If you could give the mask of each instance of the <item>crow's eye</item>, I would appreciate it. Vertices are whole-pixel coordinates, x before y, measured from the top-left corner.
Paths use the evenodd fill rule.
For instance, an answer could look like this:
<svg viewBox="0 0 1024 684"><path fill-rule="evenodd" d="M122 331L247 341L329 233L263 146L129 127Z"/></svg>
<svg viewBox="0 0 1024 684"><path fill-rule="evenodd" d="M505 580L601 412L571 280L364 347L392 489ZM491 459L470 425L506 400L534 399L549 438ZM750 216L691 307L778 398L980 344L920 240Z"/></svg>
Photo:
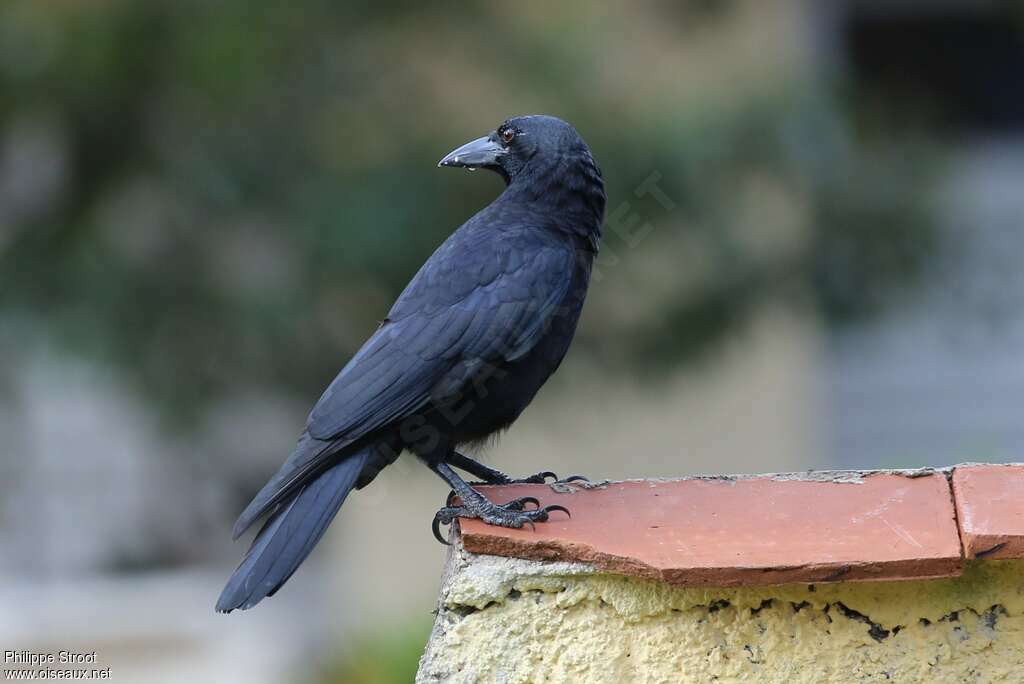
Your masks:
<svg viewBox="0 0 1024 684"><path fill-rule="evenodd" d="M511 142L516 136L516 132L513 128L509 127L500 131L499 134L503 142L507 144Z"/></svg>

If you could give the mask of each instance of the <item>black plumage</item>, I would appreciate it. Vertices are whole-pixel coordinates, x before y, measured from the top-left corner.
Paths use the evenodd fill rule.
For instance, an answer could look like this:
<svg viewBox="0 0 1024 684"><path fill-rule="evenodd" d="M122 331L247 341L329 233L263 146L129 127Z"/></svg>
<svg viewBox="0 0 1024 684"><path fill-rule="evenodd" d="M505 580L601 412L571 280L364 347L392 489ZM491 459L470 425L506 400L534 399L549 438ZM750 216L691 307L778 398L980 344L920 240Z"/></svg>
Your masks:
<svg viewBox="0 0 1024 684"><path fill-rule="evenodd" d="M463 504L439 510L435 525L462 516L513 527L545 520L552 507L524 510L525 502L500 507L486 500L450 469L453 465L489 482L507 482L511 479L455 451L457 446L479 442L513 423L561 361L571 342L583 304L599 240L605 202L602 176L585 143L571 126L552 116L512 118L493 132L450 153L439 165L489 168L507 181L503 194L459 228L432 255L401 294L382 324L337 376L318 401L292 454L241 515L233 531L236 538L264 514L270 516L218 600L218 612L249 607L277 591L307 556L353 487L361 489L404 450L411 451L451 485ZM544 481L540 474L526 481Z"/></svg>

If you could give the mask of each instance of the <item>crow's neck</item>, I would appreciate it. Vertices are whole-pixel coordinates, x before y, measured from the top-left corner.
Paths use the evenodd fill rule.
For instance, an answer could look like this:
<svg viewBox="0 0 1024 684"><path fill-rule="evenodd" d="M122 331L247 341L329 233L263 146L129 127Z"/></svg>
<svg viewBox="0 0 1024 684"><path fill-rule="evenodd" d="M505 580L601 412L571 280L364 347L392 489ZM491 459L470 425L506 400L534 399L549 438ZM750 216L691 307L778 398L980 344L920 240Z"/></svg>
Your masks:
<svg viewBox="0 0 1024 684"><path fill-rule="evenodd" d="M512 179L499 201L520 204L543 218L547 226L553 229L569 233L581 239L583 243L596 252L599 244L606 201L602 178L599 170L592 160L562 159L543 167L532 169L530 174Z"/></svg>

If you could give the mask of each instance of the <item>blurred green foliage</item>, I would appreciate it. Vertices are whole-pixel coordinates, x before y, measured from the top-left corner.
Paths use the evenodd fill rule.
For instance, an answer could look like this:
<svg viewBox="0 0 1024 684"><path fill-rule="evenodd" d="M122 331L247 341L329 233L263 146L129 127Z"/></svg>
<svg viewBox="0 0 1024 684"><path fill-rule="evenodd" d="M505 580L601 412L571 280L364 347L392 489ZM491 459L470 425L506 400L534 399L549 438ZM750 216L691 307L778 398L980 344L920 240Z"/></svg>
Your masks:
<svg viewBox="0 0 1024 684"><path fill-rule="evenodd" d="M94 2L11 0L0 6L0 304L4 320L110 365L176 416L195 416L212 400L248 388L316 394L364 339L415 270L445 236L500 190L498 178L434 169L443 153L516 113L559 114L579 127L603 166L616 219L634 214L651 228L642 240L611 223L579 343L588 353L623 365L696 359L765 299L792 296L838 323L877 310L919 274L936 246L928 199L933 160L900 132L859 135L839 92L815 73L733 83L717 61L687 65L672 52L703 30L717 31L736 3L611 4L599 11L585 2L515 8L487 3L276 3L104 0ZM674 209L634 192L655 171ZM706 97L676 83L685 68L710 84Z"/></svg>
<svg viewBox="0 0 1024 684"><path fill-rule="evenodd" d="M360 638L357 643L351 643L341 646L334 657L324 665L312 680L318 684L405 684L414 681L424 646L428 639L431 627L430 620L409 620Z"/></svg>

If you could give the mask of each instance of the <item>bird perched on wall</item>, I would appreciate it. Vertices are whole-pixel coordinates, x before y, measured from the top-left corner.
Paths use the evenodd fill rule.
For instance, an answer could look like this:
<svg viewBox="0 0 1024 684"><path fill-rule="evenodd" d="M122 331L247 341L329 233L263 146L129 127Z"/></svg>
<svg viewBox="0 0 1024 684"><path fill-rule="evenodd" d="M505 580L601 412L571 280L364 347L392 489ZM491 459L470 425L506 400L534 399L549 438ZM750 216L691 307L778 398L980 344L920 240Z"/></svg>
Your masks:
<svg viewBox="0 0 1024 684"><path fill-rule="evenodd" d="M488 500L453 470L457 468L487 483L544 482L553 473L542 473L516 481L456 450L480 443L511 425L562 361L574 335L600 239L606 199L601 173L586 144L572 126L550 115L511 118L489 134L459 147L443 158L438 165L497 171L507 184L500 196L455 231L430 257L401 294L380 326L336 377L313 408L293 453L242 513L233 530L235 539L263 516L268 518L221 594L216 607L221 612L249 608L276 592L305 560L352 489L366 486L404 451L413 453L452 488L448 504L435 514L434 531L458 517L479 518L486 523L517 528L546 520L558 506L540 507L536 499L524 498L500 506Z"/></svg>

